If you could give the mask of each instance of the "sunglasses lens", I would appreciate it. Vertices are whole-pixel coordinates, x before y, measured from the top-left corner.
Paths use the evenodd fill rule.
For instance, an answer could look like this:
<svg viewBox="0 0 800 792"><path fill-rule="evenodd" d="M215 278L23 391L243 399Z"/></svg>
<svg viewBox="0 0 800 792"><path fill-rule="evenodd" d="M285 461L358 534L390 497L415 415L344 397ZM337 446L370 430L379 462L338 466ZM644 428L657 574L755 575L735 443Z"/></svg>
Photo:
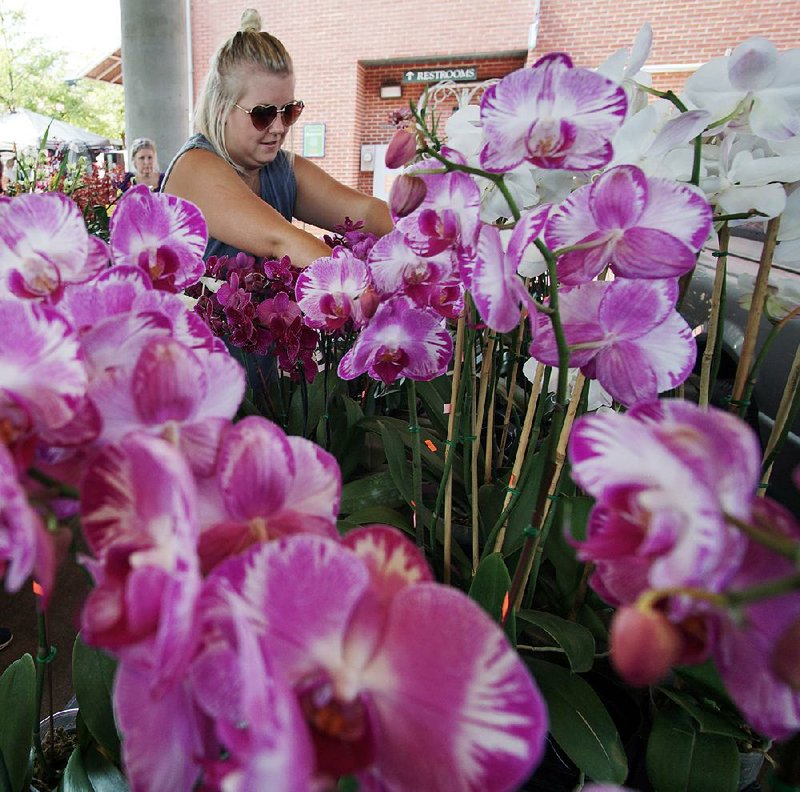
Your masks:
<svg viewBox="0 0 800 792"><path fill-rule="evenodd" d="M276 105L257 105L252 108L250 114L253 125L258 131L263 131L273 123L277 117L278 111Z"/></svg>
<svg viewBox="0 0 800 792"><path fill-rule="evenodd" d="M299 101L295 101L286 104L283 109L283 122L285 126L291 126L297 121L301 114L304 107L303 103Z"/></svg>

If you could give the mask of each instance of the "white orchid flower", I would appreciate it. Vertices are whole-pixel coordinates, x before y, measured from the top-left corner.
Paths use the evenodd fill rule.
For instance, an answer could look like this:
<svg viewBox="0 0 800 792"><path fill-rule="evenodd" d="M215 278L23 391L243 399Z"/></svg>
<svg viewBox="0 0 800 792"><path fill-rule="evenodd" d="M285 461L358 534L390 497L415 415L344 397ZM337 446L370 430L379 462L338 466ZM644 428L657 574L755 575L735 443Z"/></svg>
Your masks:
<svg viewBox="0 0 800 792"><path fill-rule="evenodd" d="M715 147L717 156L716 164L717 172L701 180L701 185L710 201L724 214L737 214L755 210L768 219L782 214L786 205L786 193L783 185L800 179L800 155L770 156L766 146L760 145L758 139L751 136L730 135L725 138L719 147L710 146L704 147L704 155L708 161L712 159Z"/></svg>
<svg viewBox="0 0 800 792"><path fill-rule="evenodd" d="M614 157L609 167L625 164L636 165L648 175L674 179L680 181L689 181L692 173L694 152L690 142L705 129L712 116L705 110L696 110L680 113L673 104L665 100L658 100L627 119L613 139Z"/></svg>
<svg viewBox="0 0 800 792"><path fill-rule="evenodd" d="M613 404L613 398L597 381L592 379L589 383L589 389L587 411L591 412L603 408L610 408ZM539 363L535 358L530 357L523 366L522 373L529 381L533 382L536 369ZM547 390L551 393L555 393L557 389L559 370L556 366L552 368ZM571 367L568 371L568 398L571 398L579 370Z"/></svg>
<svg viewBox="0 0 800 792"><path fill-rule="evenodd" d="M652 45L652 26L646 22L640 29L631 48L621 48L606 60L598 69L599 73L623 85L628 97L628 113L630 117L647 105L647 94L638 87L639 85L652 86L652 76L641 69L649 56Z"/></svg>
<svg viewBox="0 0 800 792"><path fill-rule="evenodd" d="M747 40L734 49L730 56L715 59L700 67L687 81L684 94L694 106L708 111L719 121L742 111L748 113L749 126L753 133L769 140L781 141L790 139L800 132L800 83L796 80L800 69L800 48L779 52L773 44L763 37L756 36Z"/></svg>
<svg viewBox="0 0 800 792"><path fill-rule="evenodd" d="M786 265L800 265L800 186L788 196L785 208L782 214L777 238L778 242L773 259L775 263Z"/></svg>

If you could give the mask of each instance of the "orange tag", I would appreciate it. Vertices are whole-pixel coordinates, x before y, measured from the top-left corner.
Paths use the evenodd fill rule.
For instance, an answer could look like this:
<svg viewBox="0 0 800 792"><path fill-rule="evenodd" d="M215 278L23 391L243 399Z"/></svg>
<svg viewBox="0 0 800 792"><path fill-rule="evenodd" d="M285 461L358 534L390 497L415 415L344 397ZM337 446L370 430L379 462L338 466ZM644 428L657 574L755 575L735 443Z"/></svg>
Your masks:
<svg viewBox="0 0 800 792"><path fill-rule="evenodd" d="M516 478L513 472L510 476L509 483L508 487L512 488L514 487L516 482Z"/></svg>
<svg viewBox="0 0 800 792"><path fill-rule="evenodd" d="M426 439L425 442L426 447L432 452L435 453L438 449L436 445L429 439Z"/></svg>
<svg viewBox="0 0 800 792"><path fill-rule="evenodd" d="M43 588L41 586L37 581L33 581L32 586L34 594L39 596L43 596L44 592Z"/></svg>
<svg viewBox="0 0 800 792"><path fill-rule="evenodd" d="M508 613L509 607L509 594L510 593L506 592L502 606L501 613L501 620L505 621Z"/></svg>

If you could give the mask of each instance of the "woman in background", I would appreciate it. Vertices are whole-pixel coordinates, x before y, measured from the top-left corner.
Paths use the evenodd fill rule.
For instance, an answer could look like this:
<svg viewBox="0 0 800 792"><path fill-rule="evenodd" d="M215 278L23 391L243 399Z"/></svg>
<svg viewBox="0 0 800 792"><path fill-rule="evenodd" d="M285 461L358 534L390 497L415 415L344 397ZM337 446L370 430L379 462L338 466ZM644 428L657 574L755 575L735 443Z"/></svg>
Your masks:
<svg viewBox="0 0 800 792"><path fill-rule="evenodd" d="M137 138L131 145L130 160L133 171L127 172L119 186L122 192L138 184L146 184L153 191L159 191L165 175L159 171L156 146L153 140L146 138Z"/></svg>

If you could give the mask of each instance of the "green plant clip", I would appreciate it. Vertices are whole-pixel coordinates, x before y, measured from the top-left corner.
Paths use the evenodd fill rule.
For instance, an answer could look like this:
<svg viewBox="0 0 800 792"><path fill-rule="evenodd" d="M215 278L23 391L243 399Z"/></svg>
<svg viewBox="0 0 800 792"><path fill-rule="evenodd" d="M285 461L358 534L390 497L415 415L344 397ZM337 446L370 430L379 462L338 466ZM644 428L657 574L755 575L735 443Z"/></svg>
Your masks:
<svg viewBox="0 0 800 792"><path fill-rule="evenodd" d="M42 657L36 657L36 662L43 664L48 664L53 661L57 654L57 646L51 643L50 650L46 656Z"/></svg>
<svg viewBox="0 0 800 792"><path fill-rule="evenodd" d="M539 529L535 527L530 523L524 527L522 533L526 536L533 537L537 537L539 534Z"/></svg>

